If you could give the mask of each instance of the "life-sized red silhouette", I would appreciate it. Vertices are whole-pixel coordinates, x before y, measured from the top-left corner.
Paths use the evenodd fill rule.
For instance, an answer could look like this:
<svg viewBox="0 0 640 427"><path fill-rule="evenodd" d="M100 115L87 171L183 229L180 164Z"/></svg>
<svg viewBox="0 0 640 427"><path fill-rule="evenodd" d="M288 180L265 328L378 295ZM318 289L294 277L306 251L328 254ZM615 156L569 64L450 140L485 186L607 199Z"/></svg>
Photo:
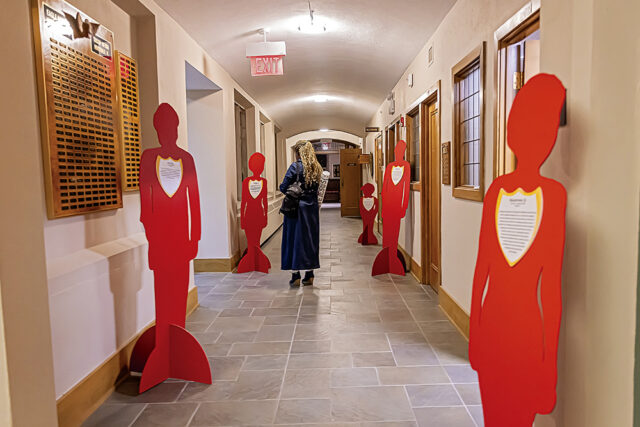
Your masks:
<svg viewBox="0 0 640 427"><path fill-rule="evenodd" d="M395 146L395 160L386 166L381 197L382 201L383 237L383 248L377 256L372 267L372 276L388 273L400 275L405 275L405 268L402 261L398 255L398 241L401 219L405 216L409 201L410 187L410 164L404 159L406 144L402 139Z"/></svg>
<svg viewBox="0 0 640 427"><path fill-rule="evenodd" d="M363 231L358 240L362 245L377 245L378 241L373 231L373 225L378 212L378 199L372 195L375 189L375 187L370 182L361 187L363 195L360 199L360 213L363 223Z"/></svg>
<svg viewBox="0 0 640 427"><path fill-rule="evenodd" d="M189 275L189 261L196 257L201 231L199 195L195 166L191 155L176 145L179 120L175 111L169 104L163 103L158 108L154 116L154 124L161 147L145 150L141 157L139 178L141 209L141 218L149 244L149 266L154 272L156 325L145 332L138 341L132 353L130 367L134 371L141 371L140 392L145 391L169 378L176 378L210 384L212 380L210 366L205 353L196 339L184 329L185 325Z"/></svg>
<svg viewBox="0 0 640 427"><path fill-rule="evenodd" d="M260 248L260 240L263 228L265 228L267 224L268 203L267 198L267 180L259 176L264 170L265 157L260 153L254 153L249 160L249 168L253 173L253 175L245 178L242 184L241 219L241 228L245 230L248 245L246 253L240 261L237 269L238 273L243 273L253 271L258 271L267 273L271 266L270 261Z"/></svg>
<svg viewBox="0 0 640 427"><path fill-rule="evenodd" d="M555 144L565 92L563 85L554 75L540 74L528 80L516 96L510 112L507 128L508 143L517 158L516 171L495 179L485 195L478 254L473 283L469 352L470 364L478 373L486 427L531 427L536 413L549 413L555 407L556 395L558 337L561 317L561 275L565 235L566 191L560 183L540 175L540 168Z"/></svg>

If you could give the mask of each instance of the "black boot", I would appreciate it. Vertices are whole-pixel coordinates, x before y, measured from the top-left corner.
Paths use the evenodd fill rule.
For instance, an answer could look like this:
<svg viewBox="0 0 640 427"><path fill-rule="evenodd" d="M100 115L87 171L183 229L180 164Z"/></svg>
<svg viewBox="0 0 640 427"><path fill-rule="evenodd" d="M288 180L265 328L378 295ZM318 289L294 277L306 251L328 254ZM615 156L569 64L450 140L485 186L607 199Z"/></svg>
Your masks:
<svg viewBox="0 0 640 427"><path fill-rule="evenodd" d="M290 282L289 280L289 285L292 287L299 287L300 285L301 276L300 272L293 272L292 275Z"/></svg>
<svg viewBox="0 0 640 427"><path fill-rule="evenodd" d="M313 270L309 270L311 271L306 271L305 274L303 281L302 279L302 283L304 286L308 286L313 285L314 278L314 274Z"/></svg>

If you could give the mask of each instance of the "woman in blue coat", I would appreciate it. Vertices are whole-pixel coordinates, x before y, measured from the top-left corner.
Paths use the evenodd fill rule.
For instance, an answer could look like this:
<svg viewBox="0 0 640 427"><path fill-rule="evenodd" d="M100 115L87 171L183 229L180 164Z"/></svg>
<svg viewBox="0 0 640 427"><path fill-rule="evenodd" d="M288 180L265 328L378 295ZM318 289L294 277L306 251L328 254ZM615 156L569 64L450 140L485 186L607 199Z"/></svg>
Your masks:
<svg viewBox="0 0 640 427"><path fill-rule="evenodd" d="M300 285L301 279L300 270L306 270L305 275L302 281L302 285L312 285L314 277L313 270L319 268L319 220L318 189L323 170L316 157L313 145L308 141L298 141L293 147L296 154L296 160L289 168L279 188L281 192L285 193L290 185L298 180L304 191L300 200L297 218L284 217L281 253L281 270L292 270L292 277L289 283L292 287Z"/></svg>

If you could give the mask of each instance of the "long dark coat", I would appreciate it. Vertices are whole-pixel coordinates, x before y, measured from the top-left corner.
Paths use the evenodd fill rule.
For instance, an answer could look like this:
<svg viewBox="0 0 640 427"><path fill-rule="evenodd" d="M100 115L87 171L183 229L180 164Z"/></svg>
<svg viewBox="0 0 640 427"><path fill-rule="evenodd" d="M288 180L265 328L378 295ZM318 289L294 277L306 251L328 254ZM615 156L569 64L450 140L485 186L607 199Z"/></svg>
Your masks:
<svg viewBox="0 0 640 427"><path fill-rule="evenodd" d="M312 270L320 267L319 260L319 210L317 190L319 184L305 185L304 168L301 160L297 160L289 167L279 188L281 192L285 192L291 184L295 182L297 177L305 192L301 198L297 218L284 217L283 231L281 251L281 270Z"/></svg>

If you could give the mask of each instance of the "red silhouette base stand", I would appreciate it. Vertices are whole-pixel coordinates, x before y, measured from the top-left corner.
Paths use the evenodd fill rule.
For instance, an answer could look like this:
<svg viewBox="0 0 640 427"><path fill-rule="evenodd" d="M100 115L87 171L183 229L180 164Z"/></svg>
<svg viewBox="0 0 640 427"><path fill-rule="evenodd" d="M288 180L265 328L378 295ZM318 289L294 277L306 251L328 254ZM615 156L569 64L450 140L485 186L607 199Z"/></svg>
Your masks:
<svg viewBox="0 0 640 427"><path fill-rule="evenodd" d="M565 236L566 191L560 183L540 175L540 168L555 144L565 92L563 85L554 75L540 74L530 79L517 94L510 112L507 128L508 144L518 159L515 172L496 178L485 195L478 254L473 283L470 329L469 356L471 365L478 373L486 427L531 427L537 413L545 414L553 410L556 400L557 360L558 339L561 316L561 275Z"/></svg>
<svg viewBox="0 0 640 427"><path fill-rule="evenodd" d="M266 227L267 223L268 204L267 197L267 180L259 176L264 170L265 157L260 153L254 153L249 160L249 169L253 172L252 176L245 178L242 185L241 218L241 228L245 230L248 246L245 254L239 263L237 270L238 273L242 273L256 271L267 273L271 266L269 259L262 251L260 247L260 241L262 230Z"/></svg>
<svg viewBox="0 0 640 427"><path fill-rule="evenodd" d="M175 111L169 104L163 103L158 108L154 116L154 124L161 147L144 150L140 164L140 182L141 218L149 244L149 266L154 272L156 325L145 332L138 340L131 355L130 370L142 372L140 388L141 393L169 378L176 378L210 384L212 380L210 366L206 355L199 343L185 328L186 311L189 277L189 261L196 257L201 231L201 223L198 186L194 161L190 154L176 145L179 120Z"/></svg>
<svg viewBox="0 0 640 427"><path fill-rule="evenodd" d="M360 212L363 223L363 231L358 240L362 245L377 245L378 241L373 231L375 219L378 213L378 200L373 195L375 188L371 183L368 183L361 187L363 195L360 199Z"/></svg>
<svg viewBox="0 0 640 427"><path fill-rule="evenodd" d="M390 163L386 166L381 197L382 197L383 241L383 248L376 257L372 269L372 276L388 273L405 276L405 268L401 259L398 255L398 241L401 219L405 216L408 206L410 190L410 164L404 159L406 144L402 139L395 146L395 161Z"/></svg>

